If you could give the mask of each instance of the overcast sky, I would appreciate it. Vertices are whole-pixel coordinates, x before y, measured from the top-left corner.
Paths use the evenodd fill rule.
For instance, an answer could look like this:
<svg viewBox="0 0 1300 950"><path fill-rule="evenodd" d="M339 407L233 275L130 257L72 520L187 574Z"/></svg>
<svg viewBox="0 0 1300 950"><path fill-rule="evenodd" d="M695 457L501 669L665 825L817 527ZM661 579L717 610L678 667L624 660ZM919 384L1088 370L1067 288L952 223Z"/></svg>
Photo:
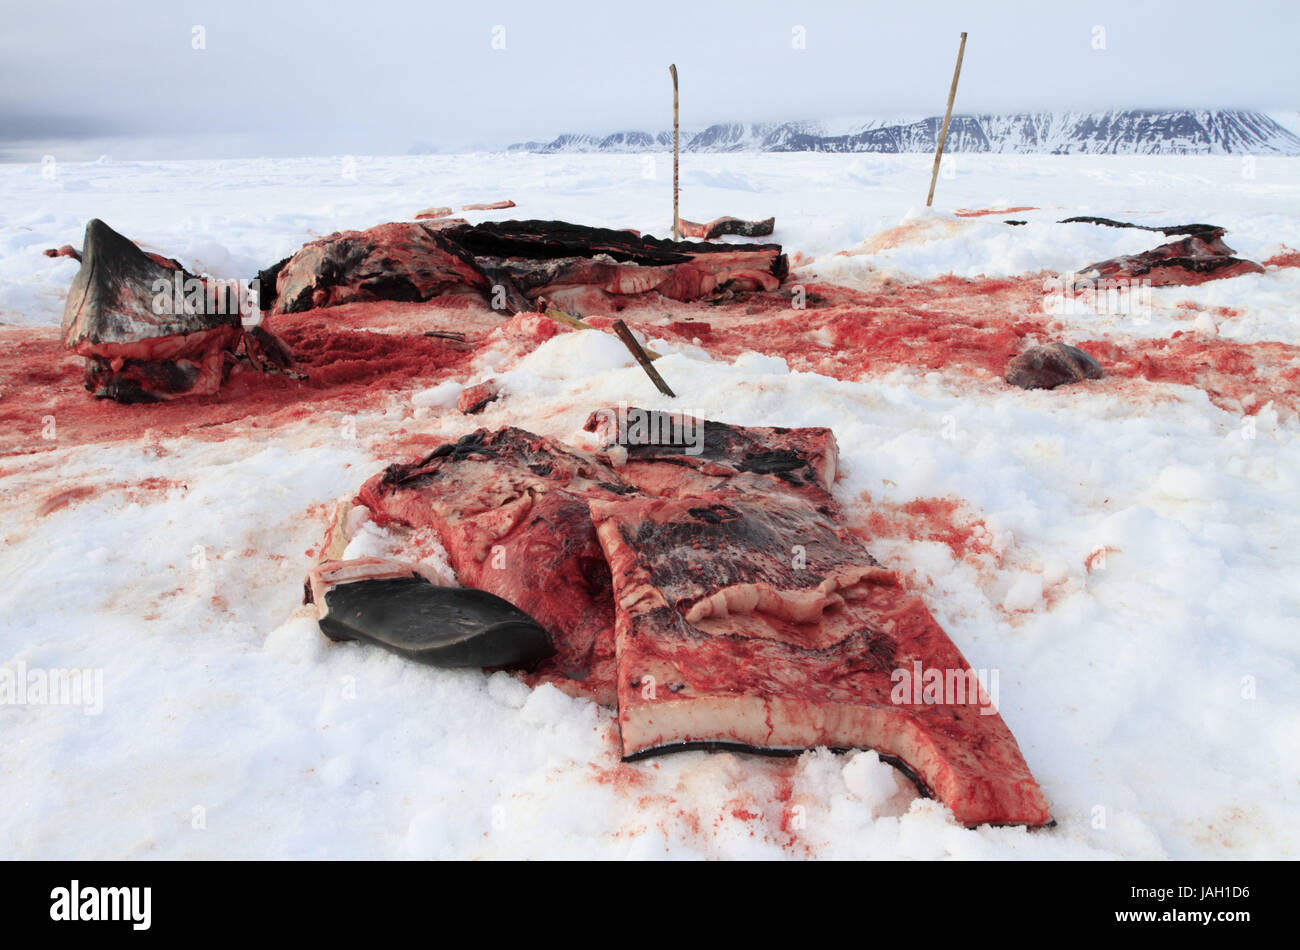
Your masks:
<svg viewBox="0 0 1300 950"><path fill-rule="evenodd" d="M970 33L957 103L957 112L1124 107L1251 107L1296 110L1300 76L1294 47L1300 31L1300 4L1293 0L1074 2L1030 2L746 0L535 2L412 0L40 0L18 4L9 0L0 32L0 153L15 159L58 139L65 150L115 139L118 157L405 153L417 141L444 148L497 145L564 132L668 128L671 123L670 61L682 74L682 125L694 129L716 121L942 113L961 31Z"/></svg>

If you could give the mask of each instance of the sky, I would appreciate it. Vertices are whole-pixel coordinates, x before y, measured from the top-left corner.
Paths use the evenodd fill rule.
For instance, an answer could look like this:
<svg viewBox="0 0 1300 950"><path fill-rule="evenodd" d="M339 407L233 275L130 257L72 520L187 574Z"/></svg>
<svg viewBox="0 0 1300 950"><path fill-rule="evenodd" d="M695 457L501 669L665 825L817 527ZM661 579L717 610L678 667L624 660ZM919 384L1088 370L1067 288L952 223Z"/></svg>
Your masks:
<svg viewBox="0 0 1300 950"><path fill-rule="evenodd" d="M671 126L670 62L680 69L683 128L696 130L714 122L943 114L961 30L969 33L956 112L1171 107L1297 110L1300 73L1293 47L1300 19L1296 0L1072 2L817 2L709 0L599 3L412 0L94 0L0 1L0 159L32 161L48 150L74 160L111 146L117 158L403 153L420 144L444 151L491 147L568 132L657 131Z"/></svg>

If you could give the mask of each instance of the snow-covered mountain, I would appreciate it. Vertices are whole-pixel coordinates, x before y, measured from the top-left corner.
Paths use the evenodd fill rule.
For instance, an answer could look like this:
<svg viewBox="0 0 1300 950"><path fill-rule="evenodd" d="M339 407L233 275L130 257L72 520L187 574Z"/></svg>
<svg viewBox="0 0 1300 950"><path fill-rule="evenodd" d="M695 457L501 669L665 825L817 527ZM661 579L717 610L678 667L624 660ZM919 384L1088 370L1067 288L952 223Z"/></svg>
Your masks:
<svg viewBox="0 0 1300 950"><path fill-rule="evenodd" d="M1089 112L953 115L945 149L956 152L1167 154L1269 154L1300 155L1300 136L1265 112L1249 110L1122 110ZM720 123L682 134L682 149L700 152L757 151L885 152L933 152L943 120L933 116L917 119L866 119L829 123L803 121L774 124ZM671 148L671 132L626 131L604 136L565 134L549 142L516 143L509 150L547 153L656 151Z"/></svg>

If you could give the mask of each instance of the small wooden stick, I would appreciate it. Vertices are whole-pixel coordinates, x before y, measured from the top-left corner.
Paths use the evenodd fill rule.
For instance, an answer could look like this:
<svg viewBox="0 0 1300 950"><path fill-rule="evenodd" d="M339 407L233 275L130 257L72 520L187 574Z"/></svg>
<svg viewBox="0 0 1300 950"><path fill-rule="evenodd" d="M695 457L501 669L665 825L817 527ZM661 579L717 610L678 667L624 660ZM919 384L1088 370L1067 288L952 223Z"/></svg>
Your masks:
<svg viewBox="0 0 1300 950"><path fill-rule="evenodd" d="M430 331L424 331L423 335L427 337L439 338L451 340L464 343L466 339L465 334L453 331L444 331L432 330Z"/></svg>
<svg viewBox="0 0 1300 950"><path fill-rule="evenodd" d="M669 67L673 85L673 232L674 240L681 240L678 208L679 196L678 167L679 143L679 109L678 76L676 67L674 63Z"/></svg>
<svg viewBox="0 0 1300 950"><path fill-rule="evenodd" d="M553 306L548 304L544 313L548 317L574 329L585 330L593 330L598 329L580 320ZM663 355L645 347L644 351L651 361L656 360Z"/></svg>
<svg viewBox="0 0 1300 950"><path fill-rule="evenodd" d="M676 398L674 393L654 367L648 354L637 341L630 330L622 319L617 319L611 326L619 338L629 350L660 392L672 398Z"/></svg>
<svg viewBox="0 0 1300 950"><path fill-rule="evenodd" d="M544 312L546 316L571 328L583 330L590 330L595 328L581 320L553 306L548 304Z"/></svg>
<svg viewBox="0 0 1300 950"><path fill-rule="evenodd" d="M947 103L947 107L938 143L932 171L932 176L926 206L931 207L941 160L945 145L962 63L967 36L967 32L962 32L960 41L959 52Z"/></svg>

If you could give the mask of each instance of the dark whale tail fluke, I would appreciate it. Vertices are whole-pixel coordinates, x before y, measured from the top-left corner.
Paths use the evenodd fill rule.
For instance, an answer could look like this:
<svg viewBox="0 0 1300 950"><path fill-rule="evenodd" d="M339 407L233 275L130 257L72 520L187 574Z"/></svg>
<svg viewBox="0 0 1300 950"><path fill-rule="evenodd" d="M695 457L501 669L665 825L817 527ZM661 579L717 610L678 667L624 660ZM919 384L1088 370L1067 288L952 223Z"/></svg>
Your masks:
<svg viewBox="0 0 1300 950"><path fill-rule="evenodd" d="M409 659L443 667L488 667L527 666L554 653L547 632L524 612L498 596L478 589L440 586L412 566L371 558L354 561L326 562L310 572L305 599L315 604L322 633L334 641L356 640L375 644Z"/></svg>

